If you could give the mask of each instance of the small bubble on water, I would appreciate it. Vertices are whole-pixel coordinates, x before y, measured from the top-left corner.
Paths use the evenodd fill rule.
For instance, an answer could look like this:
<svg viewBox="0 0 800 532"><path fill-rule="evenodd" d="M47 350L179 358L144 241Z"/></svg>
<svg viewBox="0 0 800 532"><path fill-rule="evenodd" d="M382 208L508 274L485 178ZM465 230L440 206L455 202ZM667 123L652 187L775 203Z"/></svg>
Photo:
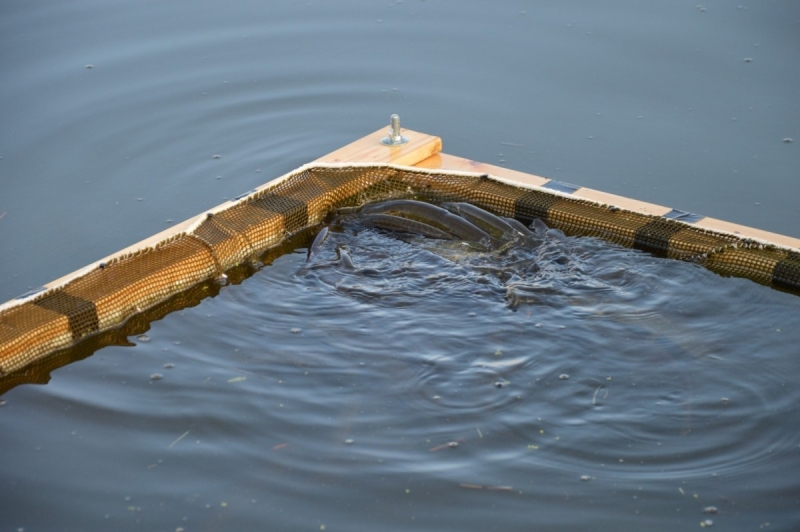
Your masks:
<svg viewBox="0 0 800 532"><path fill-rule="evenodd" d="M580 478L580 480L585 482L591 480L592 477L588 475L582 475Z"/></svg>
<svg viewBox="0 0 800 532"><path fill-rule="evenodd" d="M0 400L0 407L4 406L6 405L6 401L1 399Z"/></svg>
<svg viewBox="0 0 800 532"><path fill-rule="evenodd" d="M354 440L349 438L345 440L345 444L350 445L352 445L354 442Z"/></svg>
<svg viewBox="0 0 800 532"><path fill-rule="evenodd" d="M569 375L567 374L561 374L560 376L559 374L559 379L562 380L567 380L569 379Z"/></svg>
<svg viewBox="0 0 800 532"><path fill-rule="evenodd" d="M297 327L290 329L290 332L294 334L298 334L298 333L302 332L302 329Z"/></svg>
<svg viewBox="0 0 800 532"><path fill-rule="evenodd" d="M459 446L459 443L456 441L450 441L452 442L448 442L447 447L450 448L455 448Z"/></svg>
<svg viewBox="0 0 800 532"><path fill-rule="evenodd" d="M161 380L163 377L164 376L158 373L155 373L150 376L150 380L154 381Z"/></svg>
<svg viewBox="0 0 800 532"><path fill-rule="evenodd" d="M730 400L726 397L722 397L721 400L722 403L724 404L728 404Z"/></svg>
<svg viewBox="0 0 800 532"><path fill-rule="evenodd" d="M143 334L137 337L137 340L144 343L148 342L150 339L147 335Z"/></svg>
<svg viewBox="0 0 800 532"><path fill-rule="evenodd" d="M718 512L718 508L714 506L709 506L704 508L703 512L707 514L717 514Z"/></svg>

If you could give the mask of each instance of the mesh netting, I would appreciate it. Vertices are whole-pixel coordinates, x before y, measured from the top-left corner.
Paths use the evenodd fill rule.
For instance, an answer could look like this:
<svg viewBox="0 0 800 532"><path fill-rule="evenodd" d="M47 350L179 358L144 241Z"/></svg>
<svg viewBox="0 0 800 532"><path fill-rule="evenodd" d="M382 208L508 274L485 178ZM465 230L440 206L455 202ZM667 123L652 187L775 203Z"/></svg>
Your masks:
<svg viewBox="0 0 800 532"><path fill-rule="evenodd" d="M251 263L268 250L277 248L290 236L318 225L334 209L395 197L405 197L433 202L466 201L498 215L513 217L527 225L537 217L570 236L592 236L668 258L697 261L719 274L748 278L763 284L800 294L800 252L699 228L679 221L637 213L535 187L520 186L484 175L427 170L383 165L357 165L339 166L319 164L302 168L223 209L199 218L190 228L155 245L113 259L58 286L6 304L0 312L0 376L15 372L90 335L109 331L165 301L188 292L238 266Z"/></svg>

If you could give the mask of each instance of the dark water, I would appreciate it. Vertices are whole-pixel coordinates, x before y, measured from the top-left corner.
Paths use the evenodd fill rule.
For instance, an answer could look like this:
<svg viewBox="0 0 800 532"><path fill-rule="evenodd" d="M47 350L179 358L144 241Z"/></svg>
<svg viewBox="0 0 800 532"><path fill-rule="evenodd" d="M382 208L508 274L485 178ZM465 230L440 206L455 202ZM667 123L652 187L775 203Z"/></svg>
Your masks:
<svg viewBox="0 0 800 532"><path fill-rule="evenodd" d="M283 257L240 285L223 288L219 296L158 322L134 348L113 347L55 372L50 385L19 387L4 395L0 413L0 529L5 530L336 530L546 530L697 529L706 518L723 530L800 528L800 439L797 390L800 299L749 283L589 240L554 242L509 265L368 232L355 239L345 231L329 241L349 245L358 269L344 271L321 255L318 269L307 269L303 251ZM397 111L408 128L443 136L447 152L799 237L799 179L800 6L794 1L738 2L447 2L395 2L2 2L0 13L0 300L6 300L232 197L379 128ZM509 285L520 301L510 308Z"/></svg>
<svg viewBox="0 0 800 532"><path fill-rule="evenodd" d="M60 370L46 387L23 386L7 394L0 415L4 459L0 464L3 493L0 522L6 530L332 530L692 530L708 519L722 530L791 530L800 525L800 392L794 377L800 370L800 298L738 279L724 279L697 266L658 258L591 239L567 239L554 232L540 245L497 256L420 238L404 240L347 221L307 263L305 249L284 256L239 285L224 287L217 297L153 323L146 335L130 338L136 347L112 347ZM348 249L354 268L337 261L336 248Z"/></svg>

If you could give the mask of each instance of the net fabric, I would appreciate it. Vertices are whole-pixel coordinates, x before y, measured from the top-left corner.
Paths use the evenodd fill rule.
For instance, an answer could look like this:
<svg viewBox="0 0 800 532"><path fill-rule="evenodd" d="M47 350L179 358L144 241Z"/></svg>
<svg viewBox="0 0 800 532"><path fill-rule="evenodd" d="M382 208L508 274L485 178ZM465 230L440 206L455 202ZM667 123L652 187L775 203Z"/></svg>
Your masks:
<svg viewBox="0 0 800 532"><path fill-rule="evenodd" d="M491 176L383 165L308 165L261 189L198 218L186 231L171 236L156 244L113 259L43 292L6 305L0 310L0 375L13 373L87 337L107 333L169 299L181 303L181 296L225 272L252 262L266 251L278 248L291 236L319 225L332 210L402 196L437 203L448 201L466 201L499 215L513 217L526 224L537 218L571 236L591 236L665 257L695 261L720 274L747 278L766 285L800 293L800 252L746 240L730 234L707 231L679 221L641 214L535 187L516 186Z"/></svg>

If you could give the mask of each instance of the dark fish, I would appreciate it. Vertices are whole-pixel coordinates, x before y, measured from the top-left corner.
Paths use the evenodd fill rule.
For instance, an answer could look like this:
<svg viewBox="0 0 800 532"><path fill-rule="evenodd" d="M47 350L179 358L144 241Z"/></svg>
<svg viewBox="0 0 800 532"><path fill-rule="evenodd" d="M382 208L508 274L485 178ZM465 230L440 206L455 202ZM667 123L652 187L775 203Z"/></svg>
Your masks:
<svg viewBox="0 0 800 532"><path fill-rule="evenodd" d="M324 226L317 235L308 250L307 257L307 262L310 260L312 255L319 251L320 247L322 246L328 235L329 230L328 226Z"/></svg>
<svg viewBox="0 0 800 532"><path fill-rule="evenodd" d="M534 248L541 244L543 240L543 236L539 236L533 231L525 226L524 224L513 218L502 218L521 235L521 244L530 249Z"/></svg>
<svg viewBox="0 0 800 532"><path fill-rule="evenodd" d="M535 218L531 224L530 223L530 228L535 232L537 236L543 236L547 235L548 227L541 218Z"/></svg>
<svg viewBox="0 0 800 532"><path fill-rule="evenodd" d="M430 226L437 227L462 240L477 243L489 249L495 249L503 245L502 241L493 237L467 220L451 213L445 209L428 203L411 200L392 200L380 203L368 205L362 208L362 213L371 215L376 214L395 213L408 218L413 218Z"/></svg>
<svg viewBox="0 0 800 532"><path fill-rule="evenodd" d="M503 220L511 226L517 231L527 237L531 237L532 238L536 236L532 231L523 224L514 218L504 217Z"/></svg>
<svg viewBox="0 0 800 532"><path fill-rule="evenodd" d="M462 217L496 237L505 240L510 240L518 237L521 232L517 229L501 218L472 204L463 203L446 203L442 205L447 210Z"/></svg>
<svg viewBox="0 0 800 532"><path fill-rule="evenodd" d="M452 240L453 236L433 226L407 218L385 214L369 214L361 216L361 221L366 225L379 228L416 234L437 239Z"/></svg>

